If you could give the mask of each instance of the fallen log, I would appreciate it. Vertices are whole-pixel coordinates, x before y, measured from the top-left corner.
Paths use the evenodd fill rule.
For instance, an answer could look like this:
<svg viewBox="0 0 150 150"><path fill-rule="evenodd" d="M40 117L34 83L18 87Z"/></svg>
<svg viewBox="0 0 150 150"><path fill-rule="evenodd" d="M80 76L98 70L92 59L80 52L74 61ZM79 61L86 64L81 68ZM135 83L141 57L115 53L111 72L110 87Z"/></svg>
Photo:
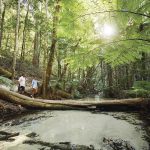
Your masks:
<svg viewBox="0 0 150 150"><path fill-rule="evenodd" d="M43 109L58 110L92 110L99 109L104 110L108 108L108 110L115 109L123 107L130 108L136 108L141 109L146 108L150 108L150 100L141 98L129 99L110 100L101 100L97 101L93 100L94 101L76 100L49 100L37 99L33 99L29 97L22 95L19 94L14 92L8 91L4 89L0 88L0 98L2 98L4 100L9 101L15 103L24 107L31 108Z"/></svg>

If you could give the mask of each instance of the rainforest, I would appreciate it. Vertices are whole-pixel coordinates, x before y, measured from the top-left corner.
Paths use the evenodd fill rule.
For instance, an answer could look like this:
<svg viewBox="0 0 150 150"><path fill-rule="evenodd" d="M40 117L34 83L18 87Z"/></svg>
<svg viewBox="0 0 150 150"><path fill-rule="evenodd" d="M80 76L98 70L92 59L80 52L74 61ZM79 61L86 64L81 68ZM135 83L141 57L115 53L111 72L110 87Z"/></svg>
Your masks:
<svg viewBox="0 0 150 150"><path fill-rule="evenodd" d="M0 149L5 150L73 150L150 150L150 44L150 4L149 0L0 0Z"/></svg>

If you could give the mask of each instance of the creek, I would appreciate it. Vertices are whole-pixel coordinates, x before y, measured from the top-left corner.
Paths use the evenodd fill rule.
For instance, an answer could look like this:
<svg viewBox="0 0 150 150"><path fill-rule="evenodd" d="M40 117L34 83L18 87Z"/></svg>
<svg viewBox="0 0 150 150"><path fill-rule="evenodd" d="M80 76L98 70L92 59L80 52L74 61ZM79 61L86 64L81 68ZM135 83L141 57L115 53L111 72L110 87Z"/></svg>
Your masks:
<svg viewBox="0 0 150 150"><path fill-rule="evenodd" d="M52 148L38 144L26 144L22 142L30 139L39 140L44 142L57 143L68 143L74 145L82 145L92 147L91 149L102 150L113 150L113 147L108 144L104 143L105 139L109 139L111 141L126 142L136 150L150 150L149 140L150 141L150 127L149 120L150 118L149 114L143 114L136 112L99 112L77 111L38 111L24 116L19 116L7 121L0 125L0 131L19 132L19 136L15 136L15 140L9 141L0 141L0 150L36 150L38 149L49 150ZM34 133L36 135L33 137L29 137L26 135ZM125 150L129 150L127 149L123 148ZM71 148L75 150L77 149Z"/></svg>

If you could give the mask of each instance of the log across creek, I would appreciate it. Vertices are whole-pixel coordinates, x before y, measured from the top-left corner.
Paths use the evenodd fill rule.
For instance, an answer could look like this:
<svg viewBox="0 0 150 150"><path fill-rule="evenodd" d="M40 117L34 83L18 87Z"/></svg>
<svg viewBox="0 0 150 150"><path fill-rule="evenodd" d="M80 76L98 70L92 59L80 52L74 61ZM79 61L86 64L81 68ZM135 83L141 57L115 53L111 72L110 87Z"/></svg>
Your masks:
<svg viewBox="0 0 150 150"><path fill-rule="evenodd" d="M89 100L55 100L35 99L22 95L21 94L6 90L2 88L0 88L0 98L3 100L11 102L22 106L28 108L42 109L57 110L99 110L123 110L128 110L128 109L132 110L137 109L135 110L149 109L150 107L150 100L148 99L140 98L122 99L105 100L105 99L98 100L94 100L94 98L93 97L93 101Z"/></svg>

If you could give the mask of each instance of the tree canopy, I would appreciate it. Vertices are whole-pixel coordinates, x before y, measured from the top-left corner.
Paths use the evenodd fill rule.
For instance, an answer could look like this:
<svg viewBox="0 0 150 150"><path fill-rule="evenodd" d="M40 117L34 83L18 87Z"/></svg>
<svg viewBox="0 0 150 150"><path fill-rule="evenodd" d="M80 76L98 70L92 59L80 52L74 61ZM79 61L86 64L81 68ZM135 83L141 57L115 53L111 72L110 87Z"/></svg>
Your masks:
<svg viewBox="0 0 150 150"><path fill-rule="evenodd" d="M95 88L102 83L106 86L105 79L107 76L108 80L107 80L109 87L111 86L110 79L113 85L118 85L125 79L118 79L118 75L126 73L126 74L132 83L129 87L133 84L133 78L137 75L138 69L142 70L140 74L142 79L148 79L149 74L149 55L150 37L149 39L150 31L150 4L149 0L99 0L39 0L0 0L0 51L1 57L10 57L14 61L12 68L16 68L15 60L19 60L23 62L27 61L37 68L41 67L45 73L45 88L47 88L52 75L56 75L58 81L64 81L67 85L67 80L70 82L78 82L83 85L90 77L90 83L92 83ZM127 69L120 71L122 67ZM136 70L134 75L132 70ZM88 74L92 74L93 75L88 77ZM111 79L113 77L116 79Z"/></svg>

